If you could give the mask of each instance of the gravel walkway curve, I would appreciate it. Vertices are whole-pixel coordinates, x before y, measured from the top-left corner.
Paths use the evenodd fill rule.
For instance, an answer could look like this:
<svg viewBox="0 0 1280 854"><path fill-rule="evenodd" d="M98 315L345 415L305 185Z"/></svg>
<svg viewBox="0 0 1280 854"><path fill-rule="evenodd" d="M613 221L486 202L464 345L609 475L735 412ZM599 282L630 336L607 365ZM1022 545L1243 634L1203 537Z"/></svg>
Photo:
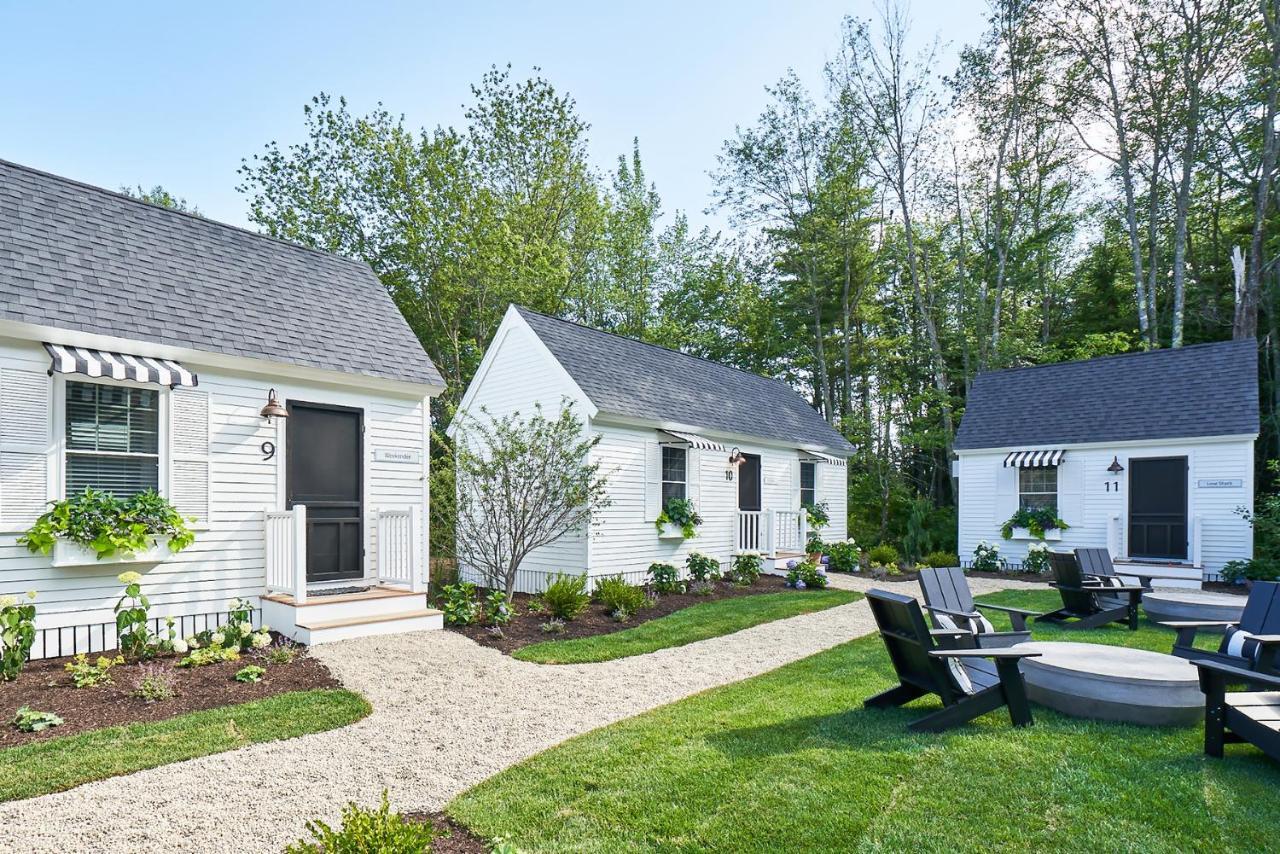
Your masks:
<svg viewBox="0 0 1280 854"><path fill-rule="evenodd" d="M437 810L457 794L497 772L570 737L708 689L754 676L868 633L874 629L865 601L766 624L679 648L599 664L547 666L517 661L451 632L434 632L347 641L317 648L315 652L349 688L367 697L375 710L366 720L338 730L258 745L92 783L64 792L0 805L0 850L19 852L218 852L275 851L304 834L304 821L317 816L334 822L347 800L373 805L384 787L397 810ZM862 590L875 585L860 578L838 577L833 586ZM1022 584L974 579L974 593ZM903 592L916 592L915 585L902 585Z"/></svg>

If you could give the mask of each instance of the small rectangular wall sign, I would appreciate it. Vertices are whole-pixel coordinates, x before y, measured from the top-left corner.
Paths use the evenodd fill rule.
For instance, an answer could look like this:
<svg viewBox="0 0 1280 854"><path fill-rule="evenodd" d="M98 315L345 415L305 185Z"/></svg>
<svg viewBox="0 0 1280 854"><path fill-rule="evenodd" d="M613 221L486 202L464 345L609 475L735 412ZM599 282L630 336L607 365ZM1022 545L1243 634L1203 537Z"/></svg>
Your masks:
<svg viewBox="0 0 1280 854"><path fill-rule="evenodd" d="M375 448L373 453L375 462L402 464L417 464L421 462L421 450L414 449Z"/></svg>
<svg viewBox="0 0 1280 854"><path fill-rule="evenodd" d="M1238 488L1243 486L1243 479L1199 479L1197 482L1197 488Z"/></svg>

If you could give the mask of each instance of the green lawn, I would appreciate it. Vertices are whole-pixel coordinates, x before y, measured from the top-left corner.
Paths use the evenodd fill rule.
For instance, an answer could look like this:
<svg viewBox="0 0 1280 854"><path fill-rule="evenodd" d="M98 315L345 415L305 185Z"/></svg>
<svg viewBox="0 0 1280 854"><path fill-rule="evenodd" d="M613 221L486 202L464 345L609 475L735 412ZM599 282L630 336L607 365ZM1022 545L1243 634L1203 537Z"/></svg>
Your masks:
<svg viewBox="0 0 1280 854"><path fill-rule="evenodd" d="M1230 746L1225 762L1202 757L1202 728L1156 729L1076 720L1036 707L1036 726L1014 731L1003 710L943 735L907 734L905 725L937 700L925 699L902 711L864 711L861 701L893 684L883 644L873 635L749 680L717 689L579 737L496 776L454 800L448 811L484 837L503 835L524 851L759 850L880 850L1275 851L1280 799L1280 767L1249 746ZM1136 634L1119 627L1070 634L1071 639L1126 644L1167 651L1174 633L1146 623ZM1048 610L1058 598L1052 592L1008 592L983 599ZM1060 637L1061 630L1035 629L1037 638Z"/></svg>
<svg viewBox="0 0 1280 854"><path fill-rule="evenodd" d="M84 783L228 750L259 742L284 739L344 726L365 717L372 709L362 697L349 691L328 689L286 693L253 702L190 713L158 722L112 727L22 745L0 751L0 801L20 799L67 789ZM217 784L211 781L211 797L216 797ZM225 781L229 785L244 785L238 781Z"/></svg>
<svg viewBox="0 0 1280 854"><path fill-rule="evenodd" d="M618 632L588 637L544 642L521 648L512 654L518 659L545 664L593 663L642 654L736 632L756 625L849 603L862 598L860 593L841 590L827 589L754 595L701 603Z"/></svg>

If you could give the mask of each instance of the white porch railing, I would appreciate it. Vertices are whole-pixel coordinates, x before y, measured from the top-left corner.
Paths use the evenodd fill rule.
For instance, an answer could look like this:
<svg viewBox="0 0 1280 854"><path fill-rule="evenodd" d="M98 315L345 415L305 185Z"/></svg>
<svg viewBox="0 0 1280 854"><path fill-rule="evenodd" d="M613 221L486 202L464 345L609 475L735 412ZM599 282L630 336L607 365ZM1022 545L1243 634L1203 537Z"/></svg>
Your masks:
<svg viewBox="0 0 1280 854"><path fill-rule="evenodd" d="M416 506L406 510L378 510L376 516L376 571L378 580L383 583L407 586L412 592L420 592L423 588L423 577L425 570L425 562L423 558L422 509Z"/></svg>
<svg viewBox="0 0 1280 854"><path fill-rule="evenodd" d="M759 553L773 558L781 554L803 554L807 539L807 517L804 511L765 510L761 511L737 511L736 553Z"/></svg>
<svg viewBox="0 0 1280 854"><path fill-rule="evenodd" d="M306 505L295 505L290 511L266 511L264 515L266 582L267 593L283 593L293 597L295 604L304 604L307 598L306 579Z"/></svg>

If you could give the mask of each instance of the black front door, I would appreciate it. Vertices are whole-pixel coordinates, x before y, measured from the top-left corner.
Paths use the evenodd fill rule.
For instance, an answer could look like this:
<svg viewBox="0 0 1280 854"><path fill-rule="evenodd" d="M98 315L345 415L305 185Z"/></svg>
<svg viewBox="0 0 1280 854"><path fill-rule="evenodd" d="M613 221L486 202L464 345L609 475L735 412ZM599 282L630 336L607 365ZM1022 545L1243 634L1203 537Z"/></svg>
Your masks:
<svg viewBox="0 0 1280 854"><path fill-rule="evenodd" d="M1129 557L1185 560L1187 556L1187 481L1188 464L1186 457L1130 459L1129 536Z"/></svg>
<svg viewBox="0 0 1280 854"><path fill-rule="evenodd" d="M761 458L757 455L744 454L742 463L738 468L739 511L758 511L762 509L761 496Z"/></svg>
<svg viewBox="0 0 1280 854"><path fill-rule="evenodd" d="M288 408L286 452L286 492L287 508L301 503L307 507L307 581L324 581L357 578L363 576L362 495L362 410L289 401Z"/></svg>

